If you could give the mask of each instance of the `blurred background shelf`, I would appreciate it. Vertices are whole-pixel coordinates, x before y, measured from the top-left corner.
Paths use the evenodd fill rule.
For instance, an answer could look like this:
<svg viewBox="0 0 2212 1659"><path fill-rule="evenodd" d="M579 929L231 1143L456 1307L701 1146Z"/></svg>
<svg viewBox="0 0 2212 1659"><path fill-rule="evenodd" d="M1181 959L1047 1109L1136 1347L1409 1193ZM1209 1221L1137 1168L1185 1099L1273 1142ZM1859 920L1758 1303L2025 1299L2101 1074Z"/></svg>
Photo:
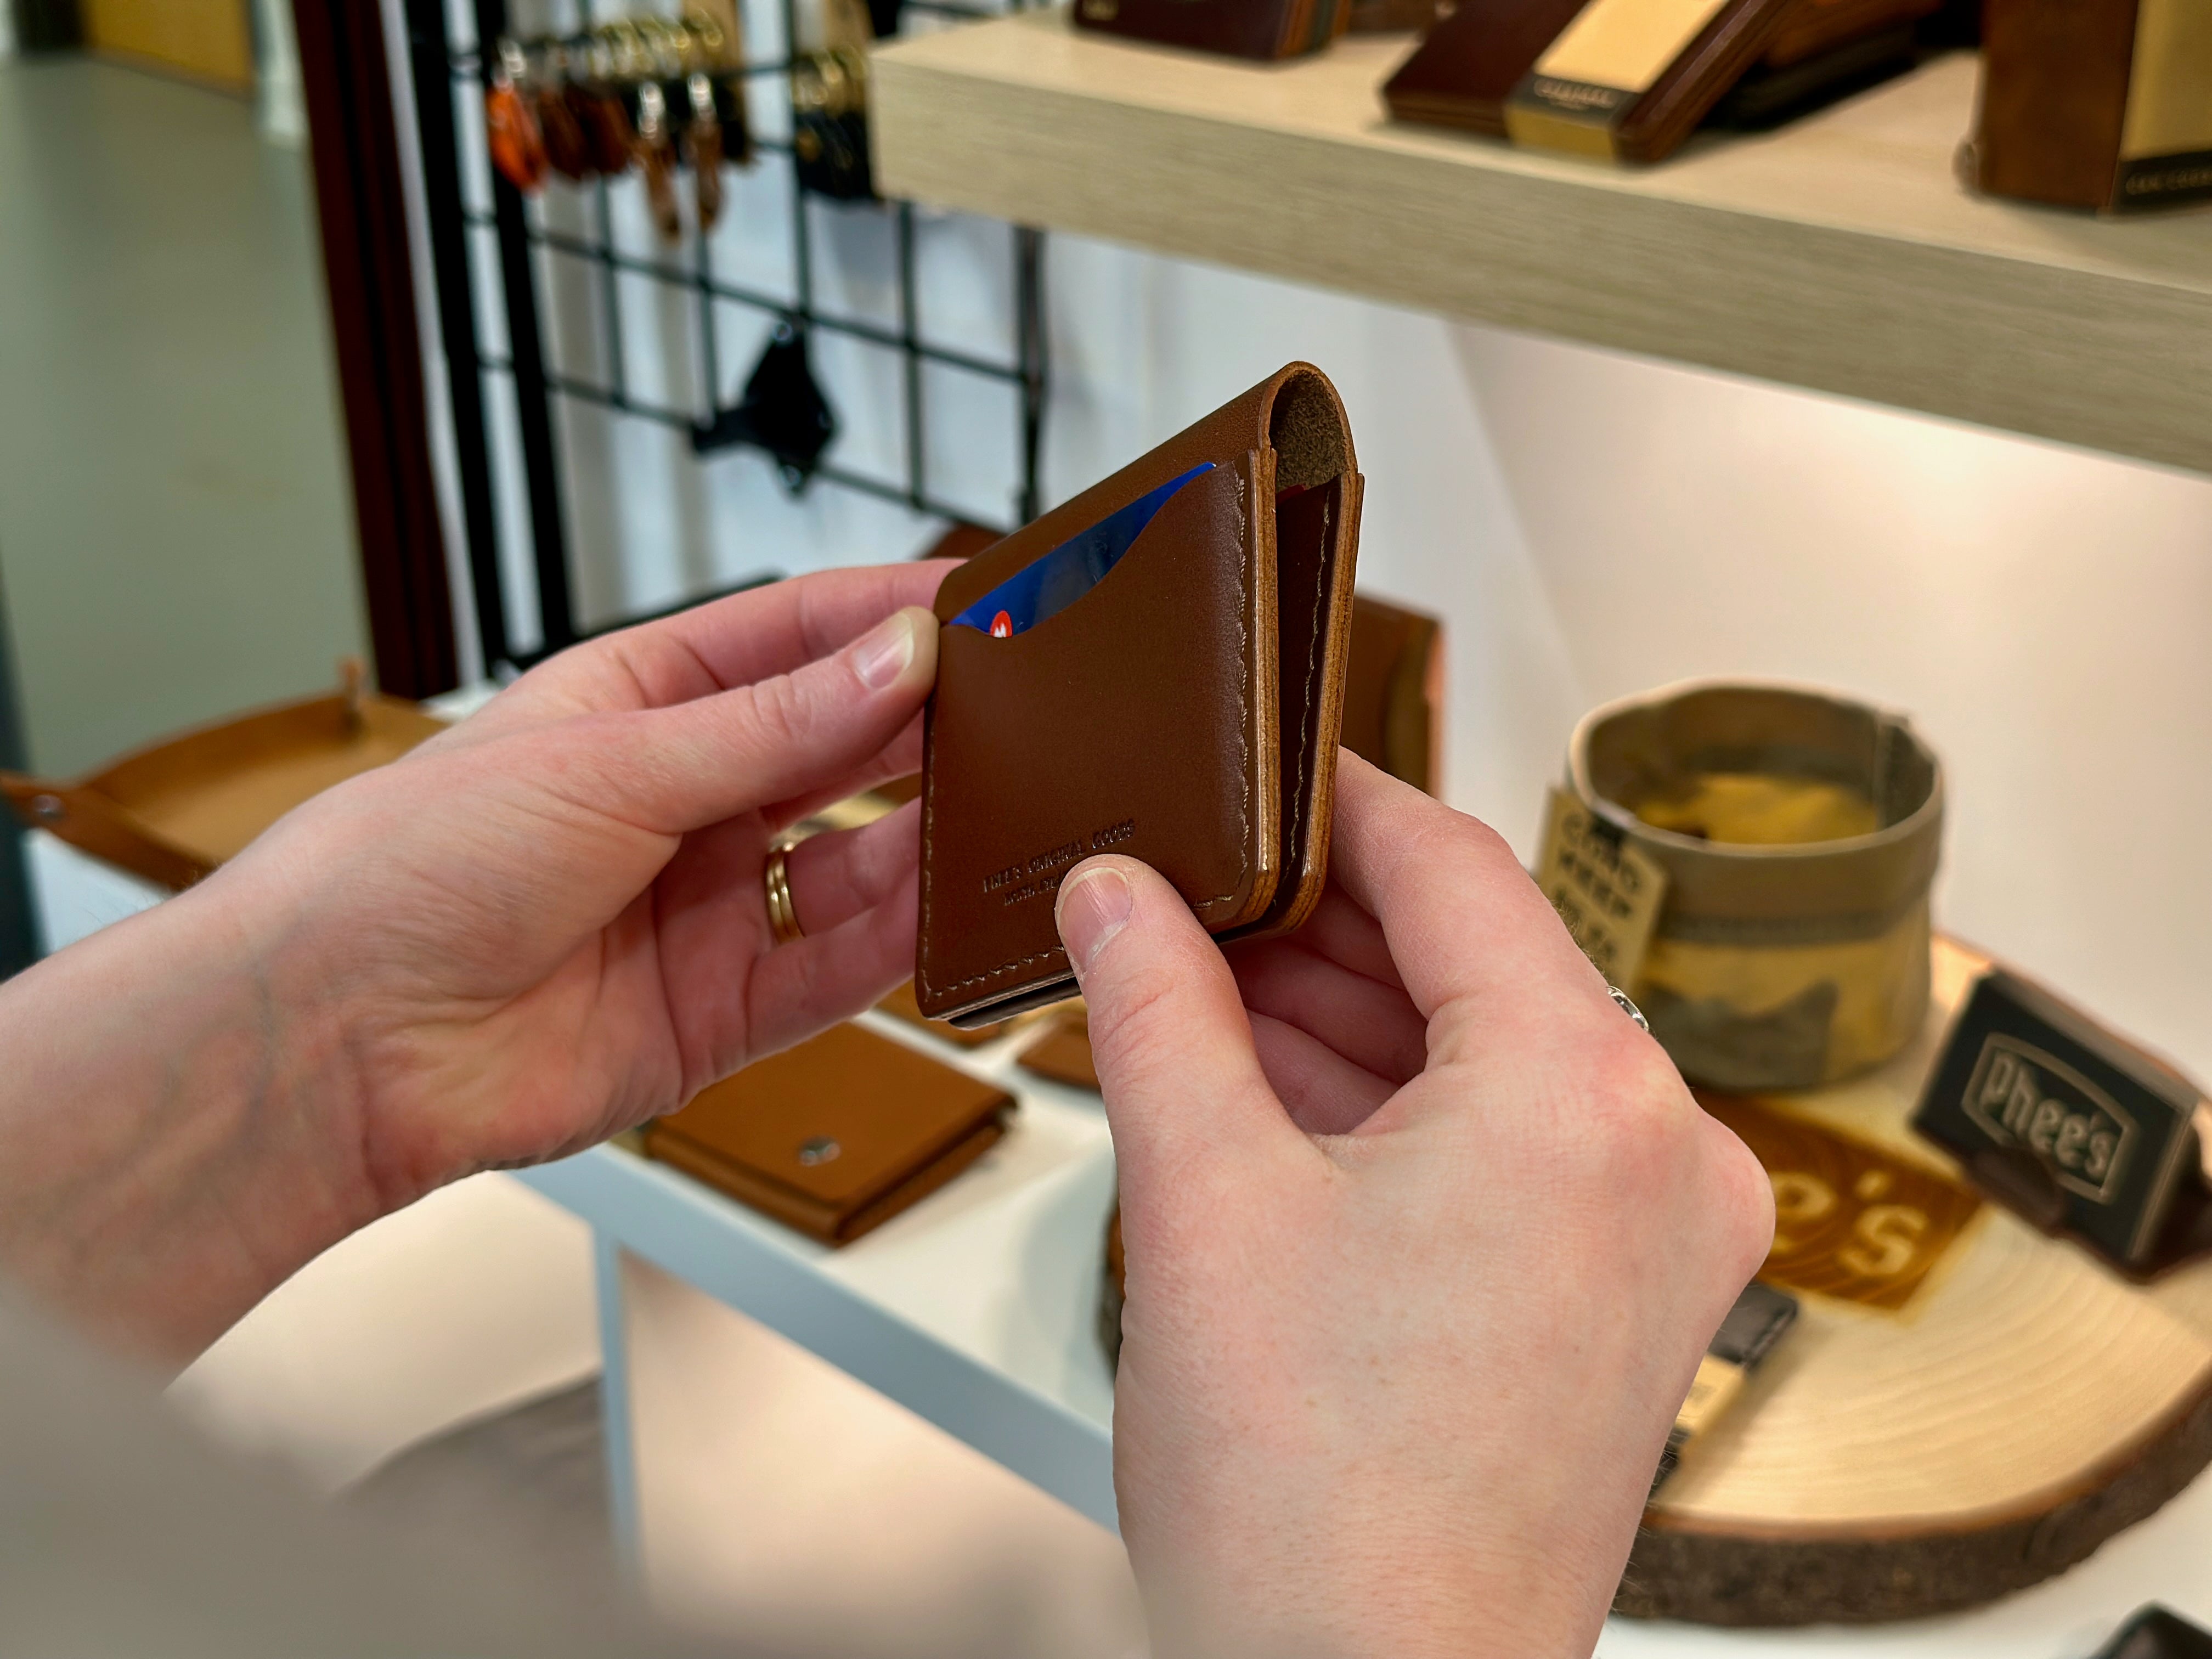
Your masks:
<svg viewBox="0 0 2212 1659"><path fill-rule="evenodd" d="M1972 122L1977 60L1961 52L1766 136L1701 135L1673 161L1639 172L1516 151L1498 142L1388 121L1377 90L1409 46L1407 37L1349 38L1315 59L1263 67L1080 35L1054 9L898 41L876 54L876 161L885 191L939 204L1299 280L1396 304L1875 401L2197 471L2212 471L2212 214L2195 212L2117 222L1971 197L1955 179L1952 156Z"/></svg>

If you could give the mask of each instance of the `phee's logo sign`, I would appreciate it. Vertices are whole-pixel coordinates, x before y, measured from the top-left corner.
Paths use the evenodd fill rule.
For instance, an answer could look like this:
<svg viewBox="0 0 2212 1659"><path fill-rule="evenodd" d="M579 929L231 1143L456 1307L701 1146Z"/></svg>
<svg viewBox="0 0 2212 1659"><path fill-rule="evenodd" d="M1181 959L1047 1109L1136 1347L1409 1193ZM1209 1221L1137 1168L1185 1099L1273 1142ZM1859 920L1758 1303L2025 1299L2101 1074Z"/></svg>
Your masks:
<svg viewBox="0 0 2212 1659"><path fill-rule="evenodd" d="M2063 1188L2097 1204L2110 1203L2118 1191L2136 1135L2135 1122L2110 1094L2042 1049L2005 1033L1987 1035L1966 1090L1964 1103L1968 1116L1997 1144L2024 1146L2046 1164Z"/></svg>

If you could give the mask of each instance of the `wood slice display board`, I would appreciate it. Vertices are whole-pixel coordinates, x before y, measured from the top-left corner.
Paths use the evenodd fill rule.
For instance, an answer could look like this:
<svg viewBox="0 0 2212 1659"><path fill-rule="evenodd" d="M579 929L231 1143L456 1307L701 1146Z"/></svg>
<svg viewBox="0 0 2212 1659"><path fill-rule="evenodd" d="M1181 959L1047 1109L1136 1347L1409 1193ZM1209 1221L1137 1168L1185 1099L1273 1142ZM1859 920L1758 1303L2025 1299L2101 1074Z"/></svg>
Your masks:
<svg viewBox="0 0 2212 1659"><path fill-rule="evenodd" d="M1939 938L1929 1029L1905 1053L1871 1075L1810 1094L1707 1102L1758 1151L1777 1187L1778 1244L1760 1277L1802 1298L1799 1322L1767 1358L1728 1416L1692 1446L1648 1511L1614 1606L1621 1613L1736 1626L1882 1620L1973 1606L2059 1572L2172 1498L2212 1459L2212 1262L2196 1262L2147 1287L2129 1283L2077 1247L2050 1239L1972 1193L1951 1161L1906 1126L1948 1017L1985 960Z"/></svg>

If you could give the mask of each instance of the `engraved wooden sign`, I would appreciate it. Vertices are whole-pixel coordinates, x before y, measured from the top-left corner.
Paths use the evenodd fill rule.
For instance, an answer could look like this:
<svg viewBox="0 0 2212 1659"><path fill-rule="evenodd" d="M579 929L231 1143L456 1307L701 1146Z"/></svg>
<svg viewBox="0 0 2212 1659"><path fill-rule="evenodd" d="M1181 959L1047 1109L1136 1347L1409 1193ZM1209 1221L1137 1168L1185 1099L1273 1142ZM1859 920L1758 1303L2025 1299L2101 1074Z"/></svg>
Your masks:
<svg viewBox="0 0 2212 1659"><path fill-rule="evenodd" d="M1908 1126L1952 1018L1987 961L1939 938L1930 1026L1913 1046L1878 1072L1818 1092L1707 1102L1761 1156L1777 1190L1778 1238L1762 1276L1801 1297L1801 1314L1726 1417L1688 1449L1649 1510L1615 1604L1621 1613L1735 1625L1881 1620L1975 1605L2061 1571L2167 1500L2212 1460L2212 1262L2183 1267L2149 1285L2133 1284L2075 1243L2049 1238L2002 1206L1978 1200L1958 1164ZM2026 1132L2070 1147L2087 1176L2100 1126L2037 1125L2030 1113Z"/></svg>

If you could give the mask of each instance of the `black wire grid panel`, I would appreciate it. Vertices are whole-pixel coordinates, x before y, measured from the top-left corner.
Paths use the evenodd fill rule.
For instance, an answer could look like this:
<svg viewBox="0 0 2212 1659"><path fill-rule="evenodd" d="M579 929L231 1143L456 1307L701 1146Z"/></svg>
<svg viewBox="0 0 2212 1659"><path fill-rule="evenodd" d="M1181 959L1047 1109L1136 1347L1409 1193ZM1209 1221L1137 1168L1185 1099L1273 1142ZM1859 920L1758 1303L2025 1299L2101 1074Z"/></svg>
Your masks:
<svg viewBox="0 0 2212 1659"><path fill-rule="evenodd" d="M581 235L532 222L520 192L494 169L490 213L467 206L456 103L477 112L494 67L489 52L452 45L446 0L404 0L434 274L446 355L460 504L479 641L486 672L524 668L581 637L575 611L553 398L565 398L696 435L713 426L724 362L715 318L718 301L754 309L801 330L841 335L901 357L904 480L896 483L826 463L814 468L813 479L942 518L975 520L974 511L934 499L926 483L924 364L932 362L1006 384L1019 405L1019 485L1009 530L1037 515L1039 459L1047 381L1041 231L1013 228L1014 361L1009 364L926 342L919 329L914 206L892 201L879 210L895 216L898 290L896 328L817 309L808 192L791 179L793 295L781 298L719 277L708 236L694 234L689 270L623 253L615 245L605 179L596 181L596 235ZM624 274L685 291L694 302L708 409L687 411L634 394L626 373L617 280ZM517 645L514 599L502 572L484 374L511 374L539 629L535 647ZM604 385L548 367L533 252L538 247L582 259L598 267L608 373ZM503 358L483 349L468 246L472 227L494 232L509 351ZM507 0L471 0L477 43L489 46L510 31ZM904 0L914 11L966 19L997 12L944 0ZM749 85L788 86L788 60L744 64ZM781 0L786 47L798 40L798 0ZM753 148L790 163L790 143L756 135ZM446 94L456 85L471 89L465 101Z"/></svg>

